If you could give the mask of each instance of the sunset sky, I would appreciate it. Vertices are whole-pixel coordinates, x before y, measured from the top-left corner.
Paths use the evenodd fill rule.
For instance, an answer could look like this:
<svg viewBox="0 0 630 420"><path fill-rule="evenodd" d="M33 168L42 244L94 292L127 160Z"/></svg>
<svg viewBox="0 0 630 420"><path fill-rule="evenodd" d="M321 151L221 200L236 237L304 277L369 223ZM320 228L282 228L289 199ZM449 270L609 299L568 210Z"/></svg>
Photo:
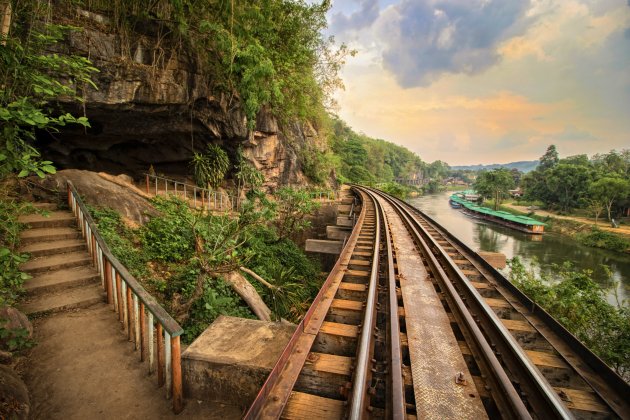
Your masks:
<svg viewBox="0 0 630 420"><path fill-rule="evenodd" d="M591 154L630 147L630 0L503 0L335 0L328 16L330 34L358 51L357 56L348 60L342 74L346 89L337 94L340 116L357 131L403 145L420 155L425 161L442 160L452 164L503 163L520 160L532 160L541 156L549 144L556 144L561 156L583 153Z"/></svg>

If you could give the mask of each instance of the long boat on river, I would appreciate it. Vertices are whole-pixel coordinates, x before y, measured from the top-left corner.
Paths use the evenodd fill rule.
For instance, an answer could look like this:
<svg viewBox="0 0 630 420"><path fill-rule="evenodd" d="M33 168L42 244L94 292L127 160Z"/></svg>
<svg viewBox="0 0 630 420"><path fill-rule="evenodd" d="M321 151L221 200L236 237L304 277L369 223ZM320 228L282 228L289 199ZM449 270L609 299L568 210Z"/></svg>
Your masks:
<svg viewBox="0 0 630 420"><path fill-rule="evenodd" d="M525 216L517 215L504 211L496 211L486 207L481 206L465 199L465 195L461 193L452 194L450 198L451 207L458 208L453 204L461 206L463 212L475 217L521 231L531 234L535 234L540 235L544 233L544 229L545 223L539 221L535 219Z"/></svg>

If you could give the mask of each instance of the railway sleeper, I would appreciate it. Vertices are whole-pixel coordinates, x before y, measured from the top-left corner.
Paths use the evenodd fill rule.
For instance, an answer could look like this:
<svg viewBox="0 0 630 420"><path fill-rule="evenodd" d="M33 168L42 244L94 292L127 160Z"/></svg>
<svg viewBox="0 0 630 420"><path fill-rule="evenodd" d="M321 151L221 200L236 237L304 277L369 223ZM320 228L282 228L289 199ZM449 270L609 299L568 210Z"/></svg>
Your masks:
<svg viewBox="0 0 630 420"><path fill-rule="evenodd" d="M312 351L320 353L324 353L350 357L355 357L357 342L360 330L358 326L354 325L348 325L325 321L319 331L312 347Z"/></svg>
<svg viewBox="0 0 630 420"><path fill-rule="evenodd" d="M351 381L354 359L350 357L324 353L310 352L294 388L295 391L304 392L324 397L342 400L347 400L347 390L346 385Z"/></svg>
<svg viewBox="0 0 630 420"><path fill-rule="evenodd" d="M367 284L369 277L369 272L362 270L353 270L349 269L344 273L343 282L348 282L352 283Z"/></svg>
<svg viewBox="0 0 630 420"><path fill-rule="evenodd" d="M301 392L292 392L281 416L281 419L292 420L312 420L343 418L345 409L344 401L328 398Z"/></svg>
<svg viewBox="0 0 630 420"><path fill-rule="evenodd" d="M333 299L330 309L326 317L326 321L354 325L358 325L362 322L364 307L364 303L358 301L342 299Z"/></svg>
<svg viewBox="0 0 630 420"><path fill-rule="evenodd" d="M369 260L367 260L351 259L348 264L348 269L353 270L365 271L369 272L371 269L372 262Z"/></svg>
<svg viewBox="0 0 630 420"><path fill-rule="evenodd" d="M340 299L364 301L366 298L367 289L367 285L363 283L358 283L348 282L342 281L339 286L337 291L336 298Z"/></svg>

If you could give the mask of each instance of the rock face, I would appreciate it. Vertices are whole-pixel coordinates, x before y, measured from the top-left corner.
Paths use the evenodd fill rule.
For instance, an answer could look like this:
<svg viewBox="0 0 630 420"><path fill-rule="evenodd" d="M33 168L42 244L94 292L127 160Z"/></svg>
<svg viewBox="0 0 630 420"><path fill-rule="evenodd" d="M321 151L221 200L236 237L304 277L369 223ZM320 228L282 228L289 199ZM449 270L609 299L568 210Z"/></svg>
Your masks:
<svg viewBox="0 0 630 420"><path fill-rule="evenodd" d="M182 46L159 36L159 28L141 28L135 33L122 37L113 30L107 17L77 9L56 18L61 21L84 27L83 31L71 33L62 49L66 52L89 57L100 72L92 76L99 90L88 88L84 91L85 104L80 107L72 102L64 105L67 110L82 114L84 110L92 125L91 129L69 128L53 137L42 133L40 145L46 158L50 158L61 168L72 168L128 174L136 177L153 165L156 171L170 175L185 175L194 149L203 151L208 143L221 144L232 156L240 144L244 146L244 155L264 173L269 186L290 183L301 183L303 179L297 157L290 144L296 144L307 137L299 127L281 132L275 119L269 112L260 111L253 132L248 131L246 117L237 98L216 92L212 87L213 81L201 73L195 57L190 55Z"/></svg>
<svg viewBox="0 0 630 420"><path fill-rule="evenodd" d="M67 197L65 193L67 179L72 182L86 204L100 207L113 209L134 223L143 224L153 215L157 214L156 210L148 201L149 196L129 182L124 175L115 177L106 174L80 170L69 169L60 171L53 175L48 176L43 180L32 178L33 182L37 182L45 188L37 192L38 198L47 201L56 201L66 203ZM45 195L49 191L59 191L59 194Z"/></svg>

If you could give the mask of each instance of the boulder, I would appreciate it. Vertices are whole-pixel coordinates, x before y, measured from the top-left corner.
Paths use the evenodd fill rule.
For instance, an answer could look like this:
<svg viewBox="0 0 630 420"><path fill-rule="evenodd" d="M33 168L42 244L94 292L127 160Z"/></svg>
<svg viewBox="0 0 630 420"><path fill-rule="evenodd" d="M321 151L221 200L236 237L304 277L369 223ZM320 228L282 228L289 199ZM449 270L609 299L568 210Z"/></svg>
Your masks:
<svg viewBox="0 0 630 420"><path fill-rule="evenodd" d="M37 183L43 187L38 193L40 196L36 198L47 200L56 199L64 203L67 199L66 190L66 184L68 180L72 182L86 204L98 207L110 208L136 223L142 224L148 221L149 217L158 213L148 200L150 196L130 182L127 176L115 176L103 173L99 173L83 170L69 169L60 171L41 180L33 177L32 181ZM59 191L51 196L50 191Z"/></svg>
<svg viewBox="0 0 630 420"><path fill-rule="evenodd" d="M33 327L28 318L28 317L17 309L9 306L0 307L0 327L10 331L23 329L28 332L27 338L31 339L33 335ZM5 348L6 342L0 337L0 346Z"/></svg>
<svg viewBox="0 0 630 420"><path fill-rule="evenodd" d="M30 410L30 405L28 389L24 383L17 375L14 370L6 366L0 365L0 419L11 419L24 420L28 419Z"/></svg>

